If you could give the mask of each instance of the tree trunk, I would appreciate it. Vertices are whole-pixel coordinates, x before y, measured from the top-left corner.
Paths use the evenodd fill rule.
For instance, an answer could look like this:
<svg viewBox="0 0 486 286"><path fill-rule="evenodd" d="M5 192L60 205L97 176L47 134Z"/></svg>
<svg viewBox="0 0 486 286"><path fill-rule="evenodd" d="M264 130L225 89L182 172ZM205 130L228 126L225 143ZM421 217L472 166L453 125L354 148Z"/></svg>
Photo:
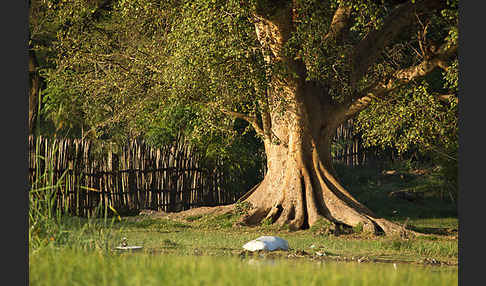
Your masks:
<svg viewBox="0 0 486 286"><path fill-rule="evenodd" d="M29 115L28 122L29 134L33 134L35 129L35 124L37 116L38 105L39 101L40 78L36 71L38 66L34 51L29 50L29 84L30 82L29 89Z"/></svg>
<svg viewBox="0 0 486 286"><path fill-rule="evenodd" d="M290 229L304 229L312 226L320 219L327 220L335 224L353 227L362 224L363 230L376 233L383 232L389 234L402 232L403 228L386 220L378 218L368 208L357 201L337 180L332 166L331 147L331 141L336 129L343 120L338 110L332 104L322 101L322 94L323 90L316 82L306 82L295 94L302 98L301 102L297 99L285 113L271 112L272 137L264 140L268 171L263 181L258 187L245 201L251 203L253 210L245 219L248 224L255 224L265 218L281 225L288 225Z"/></svg>

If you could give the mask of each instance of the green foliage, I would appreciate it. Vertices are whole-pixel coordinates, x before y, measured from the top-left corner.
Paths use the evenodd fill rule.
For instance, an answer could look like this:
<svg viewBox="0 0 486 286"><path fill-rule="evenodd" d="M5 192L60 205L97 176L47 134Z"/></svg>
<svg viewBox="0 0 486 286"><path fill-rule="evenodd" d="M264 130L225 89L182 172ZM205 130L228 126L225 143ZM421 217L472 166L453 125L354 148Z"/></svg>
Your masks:
<svg viewBox="0 0 486 286"><path fill-rule="evenodd" d="M213 112L223 107L232 111L251 112L254 108L254 95L259 96L256 90L261 86L261 77L264 73L262 69L262 58L258 50L251 48L256 46L256 38L253 26L237 9L230 4L224 5L220 3L210 4L206 1L188 1L181 10L181 16L176 22L168 38L170 53L167 60L172 63L168 68L165 79L174 84L174 92L180 99L193 100L205 103L211 102Z"/></svg>
<svg viewBox="0 0 486 286"><path fill-rule="evenodd" d="M351 68L350 56L352 52L351 42L346 41L342 44L338 45L336 41L331 41L322 42L323 36L327 34L338 1L327 1L304 0L296 2L297 8L295 13L300 16L295 31L286 46L286 53L293 57L302 59L306 64L308 80L316 80L324 83L331 88L329 91L335 100L340 101L352 92L349 82L349 76Z"/></svg>
<svg viewBox="0 0 486 286"><path fill-rule="evenodd" d="M205 215L199 218L194 220L193 223L196 227L207 229L229 229L233 227L236 222L237 222L241 215L235 212L227 212L229 213L217 214L213 214Z"/></svg>
<svg viewBox="0 0 486 286"><path fill-rule="evenodd" d="M234 12L235 7L205 1L181 3L177 1L140 1L120 1L103 17L95 18L83 1L73 1L73 6L59 7L59 13L65 16L70 23L58 36L57 47L58 52L57 69L48 73L52 88L57 93L64 92L66 97L74 90L82 91L80 100L83 104L77 106L83 110L86 123L97 131L97 137L106 134L111 137L118 133L131 137L147 133L149 137L157 137L156 132L161 131L162 141L167 139L168 133L181 125L180 110L190 110L197 123L189 127L199 127L191 133L226 131L232 129L233 121L223 118L220 107L231 111L254 112L255 84L261 85L261 56L258 51L247 49L253 45L255 40L250 23ZM62 112L62 106L53 100L49 113ZM169 119L168 114L177 109L175 117ZM71 78L65 77L68 72Z"/></svg>
<svg viewBox="0 0 486 286"><path fill-rule="evenodd" d="M125 222L115 221L112 227L128 227L138 229L142 229L155 232L168 231L171 229L182 229L190 227L190 226L184 223L178 221L172 220L166 218L160 219L144 218L142 217L135 221L123 221Z"/></svg>
<svg viewBox="0 0 486 286"><path fill-rule="evenodd" d="M431 159L433 163L439 166L442 182L436 184L453 198L457 197L457 161L458 139L458 62L456 58L449 65L446 70L439 72L434 72L422 80L413 82L408 85L396 90L387 98L373 101L370 107L359 114L357 118L356 131L362 135L365 146L378 146L382 148L394 148L401 154L415 149L423 156ZM454 10L443 10L442 15L447 15L433 23L430 29L431 36L437 39L445 37L447 44L457 44L457 28L453 25L448 29L444 29L444 22L457 21L457 14L454 18Z"/></svg>
<svg viewBox="0 0 486 286"><path fill-rule="evenodd" d="M235 204L235 214L240 215L247 215L252 208L252 206L250 202L242 201L244 202L239 202Z"/></svg>
<svg viewBox="0 0 486 286"><path fill-rule="evenodd" d="M264 227L268 227L272 226L273 223L271 218L265 218L261 221L260 225Z"/></svg>
<svg viewBox="0 0 486 286"><path fill-rule="evenodd" d="M457 123L458 107L458 62L455 58L443 72L434 72L423 79L415 81L396 90L386 98L374 101L368 109L360 113L358 117L357 131L361 133L367 146L395 147L399 153L416 148L423 154L431 152L438 154L454 153L457 149L458 127ZM422 49L421 45L444 42L448 46L457 45L458 37L458 1L447 1L447 8L432 16L431 20L425 23L419 22L421 34L423 39L417 36L407 41L405 45L414 46L418 50ZM420 60L414 56L405 54L403 49L392 49L383 54L389 59L384 62L384 69L391 64L396 65L400 59L415 63ZM399 47L399 43L394 47ZM444 94L448 95L441 98Z"/></svg>
<svg viewBox="0 0 486 286"><path fill-rule="evenodd" d="M46 88L42 92L43 107L42 114L53 122L57 131L62 130L71 130L78 131L79 127L83 127L85 125L84 118L85 117L81 92L75 85L70 85L68 84L75 75L74 71L65 71L57 77L50 77L47 75L43 75L46 80Z"/></svg>
<svg viewBox="0 0 486 286"><path fill-rule="evenodd" d="M433 182L437 189L437 193L442 197L448 198L454 202L457 202L458 192L459 188L458 183L458 146L456 142L456 145L449 146L448 149L437 150L431 155L432 159L437 165L432 174Z"/></svg>
<svg viewBox="0 0 486 286"><path fill-rule="evenodd" d="M62 4L49 1L50 5L55 5L61 27L56 45L59 56L57 62L59 77L68 69L76 69L76 77L67 83L51 80L52 84L69 93L76 85L83 91L83 107L87 124L95 129L99 137L104 133L123 133L132 137L149 132L149 137L157 137L156 132L161 132L160 137L166 138L166 130L175 127L157 124L158 116L165 116L160 110L177 108L188 109L187 104L198 119L199 130L231 130L233 122L220 112L226 110L256 115L261 107L259 101L265 93L267 74L286 72L277 66L271 67L265 66L250 17L252 12L264 11L270 15L277 4L264 1L164 1L147 0L119 1L109 10L97 11L97 1L80 0ZM306 64L308 78L324 82L335 99L339 101L356 91L348 84L352 66L351 58L353 46L365 35L381 26L391 4L364 0L346 2L352 6L353 20L350 36L339 45L333 40L322 43L322 38L328 31L333 14L340 1L299 0L295 2L296 28L285 48L286 53L293 57L302 59ZM363 83L377 80L398 65L410 63L413 56L404 52L404 43L399 41L387 53L393 53L393 61L380 57L373 73ZM432 22L433 35L440 39L441 33L449 33L449 41L457 41L457 29L452 25L456 18L456 9L447 9L442 11L443 16ZM417 41L412 39L409 44L418 49ZM59 112L66 107L54 104ZM448 5L453 8L458 5L453 1ZM452 29L444 30L446 24Z"/></svg>
<svg viewBox="0 0 486 286"><path fill-rule="evenodd" d="M284 65L276 63L265 64L255 32L253 12L271 16L284 1L197 0L193 1L122 0L102 8L101 1L80 0L72 1L33 1L30 26L31 40L41 55L46 83L43 114L54 122L57 129L88 130L89 136L123 142L129 138L145 137L154 145L163 145L174 140L181 133L195 144L213 166L224 162L231 176L248 178L242 185L254 185L263 175L256 172L264 161L262 144L246 123L228 117L225 112L236 112L260 118L260 110L266 107L265 97L270 76L289 73ZM418 63L431 55L422 51L422 45L445 42L450 45L458 43L458 1L447 1L447 8L433 15L428 22L419 15L416 22L389 43L357 85L351 85L354 47L367 35L382 26L384 18L392 11L396 1L372 1L366 0L338 1L294 0L295 27L283 50L289 58L301 59L307 67L307 79L322 82L335 101L340 102L364 91L372 84L386 79L395 71ZM436 154L454 154L457 143L457 112L458 64L455 60L443 73L439 72L396 89L389 97L374 101L358 118L358 128L368 145L396 148L402 153L415 148ZM350 32L339 42L333 38L323 41L339 3L352 6ZM438 102L437 94L450 93L449 102Z"/></svg>
<svg viewBox="0 0 486 286"><path fill-rule="evenodd" d="M382 169L374 167L349 167L337 164L335 169L343 185L351 190L354 197L368 207L379 216L394 220L401 220L401 224L408 218L412 221L419 218L441 218L457 216L456 194L457 190L451 183L446 184L447 178L442 173L442 166L436 166L434 161L427 166L423 163L410 160L404 160L385 164ZM419 193L419 198L413 202L400 198L391 198L389 193L404 190L414 193ZM384 171L393 171L394 173L388 174Z"/></svg>
<svg viewBox="0 0 486 286"><path fill-rule="evenodd" d="M190 222L198 220L202 218L204 216L202 215L196 215L192 216L186 217L186 220Z"/></svg>
<svg viewBox="0 0 486 286"><path fill-rule="evenodd" d="M98 3L79 0L57 5L52 13L62 28L57 32L55 66L46 70L44 74L48 86L44 91L44 114L54 122L58 131L84 128L86 136L123 143L129 138L144 137L153 145L160 146L170 143L182 134L186 140L190 140L207 159L210 166L223 161L231 176L242 176L246 178L240 188L250 188L262 176L254 171L260 169L262 160L261 143L249 130L248 125L226 117L221 111L223 109L245 113L256 113L254 97L262 89L263 83L260 53L254 48L256 39L251 25L238 9L238 3L198 1L157 1L153 0L119 1L106 9L98 11Z"/></svg>
<svg viewBox="0 0 486 286"><path fill-rule="evenodd" d="M361 133L366 146L387 146L395 148L401 153L406 151L415 146L425 150L433 148L440 142L443 146L449 146L457 141L457 104L454 102L446 103L440 102L434 94L432 94L430 86L426 82L422 82L422 84L414 87L412 90L406 89L399 90L392 100L377 101L373 102L369 108L359 114L357 122L357 131Z"/></svg>
<svg viewBox="0 0 486 286"><path fill-rule="evenodd" d="M190 138L191 133L202 124L198 115L198 111L194 109L194 107L178 104L161 106L154 104L154 107L149 109L138 115L137 124L144 132L144 136L151 145L161 147L171 143L177 139L177 136L182 134L186 138Z"/></svg>
<svg viewBox="0 0 486 286"><path fill-rule="evenodd" d="M360 223L357 223L359 224L353 227L353 232L355 233L359 233L363 232L363 225L361 221Z"/></svg>
<svg viewBox="0 0 486 286"><path fill-rule="evenodd" d="M318 235L327 235L331 234L334 230L335 226L333 223L328 220L322 218L317 221L314 224L310 229L311 232Z"/></svg>

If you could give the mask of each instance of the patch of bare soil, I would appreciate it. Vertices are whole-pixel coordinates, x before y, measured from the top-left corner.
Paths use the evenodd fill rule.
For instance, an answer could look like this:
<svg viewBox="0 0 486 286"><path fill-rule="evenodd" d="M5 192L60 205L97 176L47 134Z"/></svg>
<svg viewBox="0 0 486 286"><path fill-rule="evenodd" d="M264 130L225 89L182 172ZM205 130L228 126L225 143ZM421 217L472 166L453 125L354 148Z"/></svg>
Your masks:
<svg viewBox="0 0 486 286"><path fill-rule="evenodd" d="M211 214L218 215L224 214L230 212L234 209L234 205L227 205L223 206L207 207L202 207L194 208L187 210L179 212L175 212L167 213L162 211L146 210L142 210L138 215L146 216L152 218L165 218L177 220L187 220L187 218Z"/></svg>

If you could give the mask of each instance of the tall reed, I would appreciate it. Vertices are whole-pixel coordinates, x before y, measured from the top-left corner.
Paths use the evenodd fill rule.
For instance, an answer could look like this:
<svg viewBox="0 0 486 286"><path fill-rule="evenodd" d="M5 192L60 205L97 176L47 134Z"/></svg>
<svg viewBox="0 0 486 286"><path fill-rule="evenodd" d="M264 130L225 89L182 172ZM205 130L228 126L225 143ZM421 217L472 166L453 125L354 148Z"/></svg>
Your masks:
<svg viewBox="0 0 486 286"><path fill-rule="evenodd" d="M64 184L64 179L67 173L66 171L57 179L54 170L55 165L53 160L53 156L48 156L48 154L41 155L40 144L41 138L37 137L35 142L36 146L36 151L34 160L35 164L35 177L29 191L29 242L32 247L37 247L47 243L50 239L54 239L55 235L59 230L59 226L63 212L67 212L67 206L60 206L57 198L59 193L65 191ZM54 154L58 149L53 149Z"/></svg>
<svg viewBox="0 0 486 286"><path fill-rule="evenodd" d="M113 230L113 223L116 218L121 219L115 209L111 206L99 204L94 211L95 216L90 216L86 219L73 217L70 213L68 195L68 189L85 189L85 187L74 188L70 185L69 174L67 170L58 177L54 157L59 148L53 141L51 149L45 146L45 153L42 154L41 137L36 137L36 147L35 158L33 158L35 165L35 176L29 190L29 246L32 251L51 245L88 249L108 250L118 236ZM109 220L107 214L110 209L116 216ZM103 217L100 224L96 214ZM52 150L49 155L48 150Z"/></svg>

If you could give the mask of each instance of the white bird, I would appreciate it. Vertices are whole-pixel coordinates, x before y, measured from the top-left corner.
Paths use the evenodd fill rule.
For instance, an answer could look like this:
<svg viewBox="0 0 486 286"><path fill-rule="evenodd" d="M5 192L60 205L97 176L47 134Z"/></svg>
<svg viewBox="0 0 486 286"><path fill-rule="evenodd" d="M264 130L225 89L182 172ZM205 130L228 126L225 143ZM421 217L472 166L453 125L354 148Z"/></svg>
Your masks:
<svg viewBox="0 0 486 286"><path fill-rule="evenodd" d="M243 248L249 251L265 250L272 251L280 249L283 250L288 250L289 246L287 241L279 237L273 236L262 236L254 240L252 240L243 245Z"/></svg>

